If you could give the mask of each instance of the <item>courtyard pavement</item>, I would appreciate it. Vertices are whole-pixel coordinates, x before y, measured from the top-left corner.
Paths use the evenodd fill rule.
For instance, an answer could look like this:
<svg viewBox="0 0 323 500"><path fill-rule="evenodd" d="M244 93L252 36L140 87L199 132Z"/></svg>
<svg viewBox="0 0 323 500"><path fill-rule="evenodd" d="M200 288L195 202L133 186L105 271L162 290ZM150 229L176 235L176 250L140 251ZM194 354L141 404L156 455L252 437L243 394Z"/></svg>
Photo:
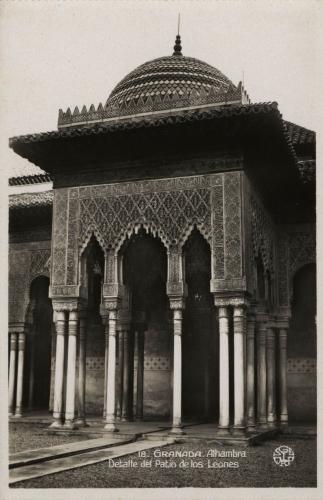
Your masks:
<svg viewBox="0 0 323 500"><path fill-rule="evenodd" d="M177 487L271 487L316 487L316 438L313 432L305 432L303 427L299 426L297 430L299 436L286 434L278 436L257 446L245 448L238 445L240 444L220 446L214 441L196 440L190 443L170 444L153 441L130 443L128 448L122 448L122 439L116 445L122 450L115 449L115 456L109 452L105 454L98 450L98 455L101 462L33 479L28 479L10 486L17 488L82 488ZM72 435L60 434L48 434L46 424L10 423L10 433L11 453L37 447L47 447L79 442L76 446L85 447L84 440L90 438L85 434ZM273 459L273 452L281 445L288 445L294 451L294 459L289 466L278 466ZM218 452L228 452L229 456L225 457L213 456ZM153 423L154 430L163 429L161 423ZM171 452L161 457L159 450ZM86 463L85 455L81 460L82 464ZM102 433L97 436L102 440ZM177 457L172 453L177 452ZM92 433L91 437L97 437Z"/></svg>

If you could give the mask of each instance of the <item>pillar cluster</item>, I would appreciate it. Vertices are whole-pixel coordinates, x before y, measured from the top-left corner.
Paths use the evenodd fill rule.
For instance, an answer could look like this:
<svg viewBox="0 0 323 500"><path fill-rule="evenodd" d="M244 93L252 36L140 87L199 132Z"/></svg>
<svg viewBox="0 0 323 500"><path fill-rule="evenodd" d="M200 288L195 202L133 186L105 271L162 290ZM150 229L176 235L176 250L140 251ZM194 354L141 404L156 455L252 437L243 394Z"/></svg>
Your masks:
<svg viewBox="0 0 323 500"><path fill-rule="evenodd" d="M25 325L22 325L15 331L10 332L10 344L9 367L9 376L8 403L9 416L14 417L22 417L24 374L24 364L26 340L26 331L27 329Z"/></svg>
<svg viewBox="0 0 323 500"><path fill-rule="evenodd" d="M215 303L217 310L219 337L219 420L218 427L219 433L232 433L253 432L260 430L269 430L279 425L286 425L288 421L286 380L287 364L286 349L287 329L288 321L282 321L268 313L262 305L250 304L244 297L234 297L228 298L215 296Z"/></svg>
<svg viewBox="0 0 323 500"><path fill-rule="evenodd" d="M52 428L59 428L74 429L78 427L86 425L85 414L85 395L86 373L86 313L80 302L76 300L68 302L61 302L53 300L54 318L56 333L55 372L54 392L53 419Z"/></svg>

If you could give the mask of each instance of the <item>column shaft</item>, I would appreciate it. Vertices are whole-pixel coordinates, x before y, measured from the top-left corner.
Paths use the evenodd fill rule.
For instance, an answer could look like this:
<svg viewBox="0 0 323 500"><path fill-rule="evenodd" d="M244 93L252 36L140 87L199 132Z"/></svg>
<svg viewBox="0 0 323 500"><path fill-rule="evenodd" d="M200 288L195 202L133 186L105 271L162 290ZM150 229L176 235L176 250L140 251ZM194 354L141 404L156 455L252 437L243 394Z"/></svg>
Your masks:
<svg viewBox="0 0 323 500"><path fill-rule="evenodd" d="M286 425L288 424L288 418L287 395L287 329L280 329L279 334L279 385L280 407L280 420L281 424Z"/></svg>
<svg viewBox="0 0 323 500"><path fill-rule="evenodd" d="M122 411L122 420L125 421L129 420L129 384L130 380L129 367L130 352L129 345L129 329L124 330L123 339L124 343L123 374L123 388Z"/></svg>
<svg viewBox="0 0 323 500"><path fill-rule="evenodd" d="M54 393L54 398L53 415L54 421L50 427L59 427L62 425L63 409L63 399L64 377L64 356L65 334L65 324L66 326L65 311L56 312L56 349L55 370Z"/></svg>
<svg viewBox="0 0 323 500"><path fill-rule="evenodd" d="M228 307L219 307L219 379L219 429L228 430L229 426L229 354L229 326Z"/></svg>
<svg viewBox="0 0 323 500"><path fill-rule="evenodd" d="M236 306L234 309L234 426L235 430L242 430L245 426L245 369L244 346L245 311L243 306Z"/></svg>
<svg viewBox="0 0 323 500"><path fill-rule="evenodd" d="M85 411L86 384L86 329L87 321L86 317L82 316L79 321L79 360L78 367L78 417L77 424L82 426L86 426Z"/></svg>
<svg viewBox="0 0 323 500"><path fill-rule="evenodd" d="M144 380L144 337L145 333L143 329L136 332L137 346L137 383L136 406L136 420L143 420L143 402Z"/></svg>
<svg viewBox="0 0 323 500"><path fill-rule="evenodd" d="M109 340L108 363L108 374L107 387L106 418L106 422L105 429L111 432L117 431L115 424L115 383L116 361L116 329L117 311L112 309L109 313Z"/></svg>
<svg viewBox="0 0 323 500"><path fill-rule="evenodd" d="M117 414L117 418L121 418L122 414L123 402L123 381L124 359L124 334L123 330L120 330L119 333L118 357L118 391Z"/></svg>
<svg viewBox="0 0 323 500"><path fill-rule="evenodd" d="M20 332L18 338L18 356L17 379L16 403L15 417L22 417L22 410L23 388L24 363L25 347L25 343L26 337L25 332Z"/></svg>
<svg viewBox="0 0 323 500"><path fill-rule="evenodd" d="M15 394L16 376L16 369L17 347L17 333L10 333L10 354L9 377L9 391L8 389L9 416L12 416L14 413L14 408L15 404L14 399Z"/></svg>
<svg viewBox="0 0 323 500"><path fill-rule="evenodd" d="M254 344L255 336L255 320L252 316L248 319L247 328L247 425L249 430L252 430L255 426L255 342Z"/></svg>
<svg viewBox="0 0 323 500"><path fill-rule="evenodd" d="M67 375L66 394L65 417L65 422L64 426L70 428L75 428L75 400L76 378L76 363L77 341L78 319L78 315L77 311L71 311L69 314L68 346Z"/></svg>
<svg viewBox="0 0 323 500"><path fill-rule="evenodd" d="M267 331L267 420L268 424L273 425L276 419L275 394L275 337L274 332L272 328L268 328Z"/></svg>
<svg viewBox="0 0 323 500"><path fill-rule="evenodd" d="M184 433L181 428L182 412L182 342L181 338L182 332L182 309L176 309L173 311L174 317L174 342L173 375L173 416L172 433L180 434Z"/></svg>
<svg viewBox="0 0 323 500"><path fill-rule="evenodd" d="M129 337L129 384L128 399L129 401L128 406L128 410L129 420L133 420L133 416L134 412L133 413L134 397L134 336L132 331L131 330Z"/></svg>
<svg viewBox="0 0 323 500"><path fill-rule="evenodd" d="M104 335L105 341L105 352L104 373L104 402L103 417L105 420L106 416L106 410L107 394L107 390L108 370L108 366L109 346L109 324L108 319L105 319L105 331Z"/></svg>
<svg viewBox="0 0 323 500"><path fill-rule="evenodd" d="M266 427L267 421L266 394L266 355L266 325L264 322L260 322L259 326L258 337L258 422L260 426Z"/></svg>
<svg viewBox="0 0 323 500"><path fill-rule="evenodd" d="M29 348L29 386L28 405L28 409L32 409L33 405L34 383L34 358L35 340L34 335L30 335Z"/></svg>

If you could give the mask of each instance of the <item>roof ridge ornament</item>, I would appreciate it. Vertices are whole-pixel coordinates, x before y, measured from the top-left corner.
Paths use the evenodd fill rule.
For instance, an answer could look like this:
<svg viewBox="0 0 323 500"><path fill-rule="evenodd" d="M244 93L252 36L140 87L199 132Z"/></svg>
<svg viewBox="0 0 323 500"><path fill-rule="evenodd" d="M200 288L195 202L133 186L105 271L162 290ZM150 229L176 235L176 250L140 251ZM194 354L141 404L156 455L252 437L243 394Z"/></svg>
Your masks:
<svg viewBox="0 0 323 500"><path fill-rule="evenodd" d="M182 56L182 50L180 32L180 12L178 15L178 31L175 42L173 56Z"/></svg>

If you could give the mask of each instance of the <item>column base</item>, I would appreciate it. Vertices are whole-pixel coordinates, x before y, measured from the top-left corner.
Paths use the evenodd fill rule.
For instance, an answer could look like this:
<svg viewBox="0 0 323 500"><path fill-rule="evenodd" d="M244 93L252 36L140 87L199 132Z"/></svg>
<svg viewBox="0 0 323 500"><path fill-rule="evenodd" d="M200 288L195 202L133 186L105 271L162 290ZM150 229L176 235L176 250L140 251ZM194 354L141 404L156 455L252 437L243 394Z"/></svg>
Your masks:
<svg viewBox="0 0 323 500"><path fill-rule="evenodd" d="M224 426L218 425L217 430L217 434L221 436L226 436L230 435L230 427L228 426Z"/></svg>
<svg viewBox="0 0 323 500"><path fill-rule="evenodd" d="M249 433L255 433L256 431L256 427L255 423L248 423L247 426L246 430L248 434Z"/></svg>
<svg viewBox="0 0 323 500"><path fill-rule="evenodd" d="M184 435L185 433L182 428L181 426L173 426L171 430L169 432L170 435Z"/></svg>
<svg viewBox="0 0 323 500"><path fill-rule="evenodd" d="M119 429L116 428L114 423L106 423L106 425L104 427L105 431L113 433L118 432L119 432Z"/></svg>
<svg viewBox="0 0 323 500"><path fill-rule="evenodd" d="M71 430L76 430L78 428L75 421L73 420L65 420L65 422L63 426L64 429Z"/></svg>
<svg viewBox="0 0 323 500"><path fill-rule="evenodd" d="M257 425L257 429L261 431L265 431L268 430L268 426L267 421L263 422L258 422Z"/></svg>
<svg viewBox="0 0 323 500"><path fill-rule="evenodd" d="M19 411L17 412L12 416L15 418L21 418L23 416L22 412Z"/></svg>
<svg viewBox="0 0 323 500"><path fill-rule="evenodd" d="M85 418L79 418L75 420L75 424L79 427L89 427L89 425L86 421Z"/></svg>
<svg viewBox="0 0 323 500"><path fill-rule="evenodd" d="M63 423L61 419L55 419L51 424L49 427L50 428L61 428L63 427Z"/></svg>
<svg viewBox="0 0 323 500"><path fill-rule="evenodd" d="M232 427L232 434L238 436L240 436L245 435L246 431L246 427L244 426L239 426L237 425Z"/></svg>
<svg viewBox="0 0 323 500"><path fill-rule="evenodd" d="M134 420L129 416L122 416L120 419L121 422L130 422Z"/></svg>
<svg viewBox="0 0 323 500"><path fill-rule="evenodd" d="M269 429L275 429L276 427L277 420L276 420L275 416L269 416L267 420L267 425Z"/></svg>

